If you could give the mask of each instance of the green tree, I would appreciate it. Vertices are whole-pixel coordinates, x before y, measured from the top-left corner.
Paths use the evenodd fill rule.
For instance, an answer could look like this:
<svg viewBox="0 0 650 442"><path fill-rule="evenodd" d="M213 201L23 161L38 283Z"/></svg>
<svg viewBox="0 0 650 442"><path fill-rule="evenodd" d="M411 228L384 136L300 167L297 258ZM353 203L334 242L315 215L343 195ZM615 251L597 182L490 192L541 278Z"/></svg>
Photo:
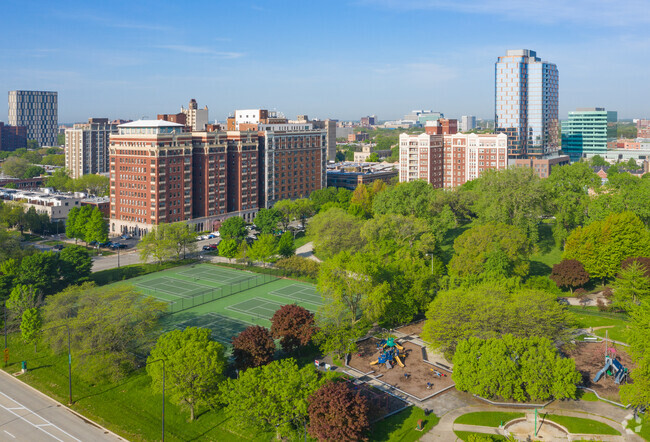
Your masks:
<svg viewBox="0 0 650 442"><path fill-rule="evenodd" d="M246 224L242 217L235 216L227 219L223 222L219 230L222 239L234 239L239 242L244 240L247 236Z"/></svg>
<svg viewBox="0 0 650 442"><path fill-rule="evenodd" d="M373 211L375 215L390 214L394 214L406 216L414 216L418 218L431 219L435 214L432 210L432 203L436 198L435 191L432 186L425 181L421 180L411 181L412 182L401 183L395 186L390 187L373 198L372 205Z"/></svg>
<svg viewBox="0 0 650 442"><path fill-rule="evenodd" d="M211 405L217 393L218 387L224 378L223 374L227 364L224 347L219 343L211 339L211 331L204 328L188 327L183 330L174 330L161 335L158 339L147 360L147 372L152 379L152 387L155 393L161 390L163 367L154 361L163 360L165 373L167 379L166 388L172 400L190 409L190 421L194 420L196 407L202 405Z"/></svg>
<svg viewBox="0 0 650 442"><path fill-rule="evenodd" d="M549 177L544 182L544 186L547 193L549 210L555 217L555 222L553 226L553 235L558 246L564 245L566 239L571 231L585 222L588 206L590 202L589 190L600 188L600 179L587 163L578 162L571 165L553 168Z"/></svg>
<svg viewBox="0 0 650 442"><path fill-rule="evenodd" d="M232 420L244 426L252 426L262 431L270 431L275 430L278 436L290 437L305 426L308 419L308 399L321 385L316 371L310 366L299 369L294 359L279 360L263 366L249 369L241 373L238 380L228 379L220 389L221 399L226 405L225 411Z"/></svg>
<svg viewBox="0 0 650 442"><path fill-rule="evenodd" d="M40 147L38 141L33 139L28 139L27 142L27 149L37 149Z"/></svg>
<svg viewBox="0 0 650 442"><path fill-rule="evenodd" d="M155 342L160 317L168 308L167 304L149 296L143 295L133 287L127 285L96 287L91 283L85 283L79 286L70 286L61 292L47 298L44 310L44 322L48 328L46 337L55 352L67 351L67 332L65 327L51 328L66 324L75 331L71 336L72 353L76 355L73 359L73 370L81 377L92 382L120 379L138 366L138 353Z"/></svg>
<svg viewBox="0 0 650 442"><path fill-rule="evenodd" d="M59 285L60 276L59 263L59 257L57 253L51 252L41 252L23 258L20 268L19 279L22 284L32 284L36 289L45 293L51 293L56 290Z"/></svg>
<svg viewBox="0 0 650 442"><path fill-rule="evenodd" d="M594 155L589 161L590 165L595 167L599 167L608 166L609 164L602 156L598 155Z"/></svg>
<svg viewBox="0 0 650 442"><path fill-rule="evenodd" d="M449 277L461 279L474 278L482 274L486 274L490 267L494 270L495 259L505 259L505 266L501 266L505 277L516 276L524 277L528 274L529 264L528 259L531 247L529 242L524 233L516 227L503 224L486 224L473 227L462 233L454 242L454 255L449 264Z"/></svg>
<svg viewBox="0 0 650 442"><path fill-rule="evenodd" d="M68 214L66 222L66 226L65 233L68 238L74 238L76 243L77 238L83 237L83 234L80 230L81 225L77 223L77 218L80 212L80 207L73 207Z"/></svg>
<svg viewBox="0 0 650 442"><path fill-rule="evenodd" d="M227 258L231 260L236 257L238 248L238 242L234 239L222 239L218 245L218 249L219 255Z"/></svg>
<svg viewBox="0 0 650 442"><path fill-rule="evenodd" d="M56 169L52 174L46 181L45 184L47 187L51 187L57 190L62 191L73 190L74 186L73 180L69 176L65 169Z"/></svg>
<svg viewBox="0 0 650 442"><path fill-rule="evenodd" d="M375 152L373 152L367 157L366 162L379 162L379 157L377 153Z"/></svg>
<svg viewBox="0 0 650 442"><path fill-rule="evenodd" d="M159 224L158 226L154 226L147 234L142 237L138 247L141 261L146 262L150 257L160 263L169 260L174 256L176 245L168 234L168 229L166 228L167 224Z"/></svg>
<svg viewBox="0 0 650 442"><path fill-rule="evenodd" d="M478 217L480 223L487 224L505 224L517 227L529 238L532 243L536 243L538 239L538 224L544 208L546 196L543 183L531 168L523 168L522 167L499 170L493 169L485 171L476 181L475 187L477 198L473 208Z"/></svg>
<svg viewBox="0 0 650 442"><path fill-rule="evenodd" d="M59 254L59 270L65 284L72 284L87 279L90 275L93 263L89 253L83 246L72 245L63 249Z"/></svg>
<svg viewBox="0 0 650 442"><path fill-rule="evenodd" d="M21 177L19 178L28 179L40 176L44 174L45 173L45 169L40 166L32 165L28 167L27 167L25 171Z"/></svg>
<svg viewBox="0 0 650 442"><path fill-rule="evenodd" d="M357 341L366 335L372 324L365 321L360 321L352 324L348 321L340 321L318 317L317 322L318 328L313 338L314 341L319 347L324 354L334 354L340 358L347 354L357 351Z"/></svg>
<svg viewBox="0 0 650 442"><path fill-rule="evenodd" d="M15 321L21 320L25 311L38 308L42 302L42 297L37 289L31 285L17 284L11 291L9 298L6 301L6 307L11 314L11 318Z"/></svg>
<svg viewBox="0 0 650 442"><path fill-rule="evenodd" d="M30 232L34 233L42 231L43 227L43 221L32 205L25 213L24 218L25 226Z"/></svg>
<svg viewBox="0 0 650 442"><path fill-rule="evenodd" d="M8 158L3 162L2 167L2 171L5 175L16 178L23 178L26 172L30 166L29 162L25 159L13 156Z"/></svg>
<svg viewBox="0 0 650 442"><path fill-rule="evenodd" d="M289 223L295 218L295 205L293 201L287 199L285 200L281 200L276 203L274 207L281 215L280 223L282 224L284 231L288 230Z"/></svg>
<svg viewBox="0 0 650 442"><path fill-rule="evenodd" d="M650 256L650 234L636 214L629 212L619 214L611 214L603 221L596 221L585 227L579 227L571 233L566 242L562 259L575 259L582 262L586 271L594 278L601 278L605 279L613 277L620 268L621 263L625 258L639 256Z"/></svg>
<svg viewBox="0 0 650 442"><path fill-rule="evenodd" d="M101 212L97 207L94 207L91 212L88 220L85 225L84 240L87 243L94 241L101 243L108 241L108 223L105 221Z"/></svg>
<svg viewBox="0 0 650 442"><path fill-rule="evenodd" d="M555 399L559 400L567 398L575 399L577 389L576 385L583 379L575 367L575 360L568 358L562 358L550 340L542 337L518 338L506 333L503 337L483 339L473 337L459 343L453 359L454 365L453 379L458 390L490 398L496 397L518 401Z"/></svg>
<svg viewBox="0 0 650 442"><path fill-rule="evenodd" d="M42 164L46 165L50 165L54 166L63 167L65 166L65 155L55 154L49 154L44 156L41 162Z"/></svg>
<svg viewBox="0 0 650 442"><path fill-rule="evenodd" d="M33 343L36 350L36 344L40 336L42 327L42 318L38 308L29 308L23 312L20 326L21 334L24 342L28 344Z"/></svg>
<svg viewBox="0 0 650 442"><path fill-rule="evenodd" d="M249 251L248 256L253 260L261 261L265 263L269 262L277 253L277 246L276 239L275 235L271 234L262 234L257 241L253 243Z"/></svg>
<svg viewBox="0 0 650 442"><path fill-rule="evenodd" d="M303 230L305 227L305 222L307 218L311 216L315 213L315 209L313 204L310 199L305 198L301 198L293 201L293 214L295 218L300 220ZM286 228L283 230L287 230Z"/></svg>
<svg viewBox="0 0 650 442"><path fill-rule="evenodd" d="M638 305L631 307L630 314L631 323L628 333L628 340L630 352L635 366L631 371L630 376L633 382L622 385L620 391L621 397L624 403L629 403L636 407L650 405L650 300L645 299Z"/></svg>
<svg viewBox="0 0 650 442"><path fill-rule="evenodd" d="M176 258L177 259L185 258L187 254L191 254L197 251L198 247L195 238L195 232L192 226L183 221L169 224L164 226L166 240L165 243L169 246L171 251Z"/></svg>
<svg viewBox="0 0 650 442"><path fill-rule="evenodd" d="M325 258L329 258L338 253L344 251L355 251L360 249L364 246L365 242L361 235L361 230L363 221L347 213L343 210L338 208L332 208L324 212L321 212L312 218L308 227L308 234L313 238L314 248L319 254Z"/></svg>
<svg viewBox="0 0 650 442"><path fill-rule="evenodd" d="M633 306L637 305L645 299L650 299L650 279L646 275L647 270L643 265L635 261L621 270L612 284L613 294L613 303L614 305L627 311L631 311Z"/></svg>
<svg viewBox="0 0 650 442"><path fill-rule="evenodd" d="M355 189L352 195L348 212L349 213L362 218L368 218L372 217L372 207L373 195L371 190L365 184L359 184Z"/></svg>
<svg viewBox="0 0 650 442"><path fill-rule="evenodd" d="M273 233L276 229L279 222L282 216L280 212L273 208L269 209L261 208L254 219L254 223L258 228L262 234L268 234Z"/></svg>
<svg viewBox="0 0 650 442"><path fill-rule="evenodd" d="M65 145L65 133L60 133L58 134L57 135L57 143L60 147L61 146Z"/></svg>
<svg viewBox="0 0 650 442"><path fill-rule="evenodd" d="M277 253L281 256L285 258L292 257L295 253L296 249L293 236L290 232L284 232L281 236L278 242L277 247Z"/></svg>
<svg viewBox="0 0 650 442"><path fill-rule="evenodd" d="M500 337L503 333L510 333L517 337L525 338L532 337L552 337L560 343L567 342L570 338L573 322L567 309L557 302L555 294L535 289L509 289L500 285L485 283L468 288L457 288L439 292L431 304L426 314L427 319L423 327L422 338L434 347L439 349L448 356L453 354L458 342L474 337L484 339Z"/></svg>
<svg viewBox="0 0 650 442"><path fill-rule="evenodd" d="M102 175L92 174L85 174L80 177L72 181L74 190L87 193L96 196L107 196L108 194L110 181L108 177Z"/></svg>

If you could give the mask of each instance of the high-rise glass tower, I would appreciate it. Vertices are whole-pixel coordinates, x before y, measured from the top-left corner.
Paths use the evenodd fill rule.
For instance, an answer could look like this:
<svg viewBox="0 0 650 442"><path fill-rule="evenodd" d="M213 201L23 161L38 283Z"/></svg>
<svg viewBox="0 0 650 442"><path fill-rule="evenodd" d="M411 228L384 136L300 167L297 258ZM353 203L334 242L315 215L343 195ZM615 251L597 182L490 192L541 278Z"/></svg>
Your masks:
<svg viewBox="0 0 650 442"><path fill-rule="evenodd" d="M555 64L544 61L537 57L535 51L524 49L520 50L508 50L505 56L499 56L495 66L495 127L497 132L503 132L508 135L509 155L514 158L534 157L557 153L560 147L558 105L558 70Z"/></svg>
<svg viewBox="0 0 650 442"><path fill-rule="evenodd" d="M27 139L32 139L37 140L40 146L57 146L58 122L58 97L57 92L41 91L10 91L8 99L8 120L10 125L15 126L27 126Z"/></svg>
<svg viewBox="0 0 650 442"><path fill-rule="evenodd" d="M562 149L563 153L569 155L572 161L579 161L581 157L589 155L589 156L597 154L603 155L607 153L608 144L615 143L617 135L616 125L617 119L617 111L607 111L603 108L580 108L575 111L568 113L568 120L562 122Z"/></svg>

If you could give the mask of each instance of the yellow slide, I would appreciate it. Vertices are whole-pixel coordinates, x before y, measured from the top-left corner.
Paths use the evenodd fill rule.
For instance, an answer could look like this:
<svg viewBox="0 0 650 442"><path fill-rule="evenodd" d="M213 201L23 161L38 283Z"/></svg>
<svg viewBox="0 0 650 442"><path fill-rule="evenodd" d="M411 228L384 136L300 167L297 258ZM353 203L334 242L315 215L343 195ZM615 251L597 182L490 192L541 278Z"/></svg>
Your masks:
<svg viewBox="0 0 650 442"><path fill-rule="evenodd" d="M401 360L400 360L399 356L395 355L395 359L399 366L403 368L405 367Z"/></svg>
<svg viewBox="0 0 650 442"><path fill-rule="evenodd" d="M374 365L378 363L378 360L376 360L372 362L371 361L370 365Z"/></svg>
<svg viewBox="0 0 650 442"><path fill-rule="evenodd" d="M399 351L404 351L404 347L403 347L395 342L394 345Z"/></svg>

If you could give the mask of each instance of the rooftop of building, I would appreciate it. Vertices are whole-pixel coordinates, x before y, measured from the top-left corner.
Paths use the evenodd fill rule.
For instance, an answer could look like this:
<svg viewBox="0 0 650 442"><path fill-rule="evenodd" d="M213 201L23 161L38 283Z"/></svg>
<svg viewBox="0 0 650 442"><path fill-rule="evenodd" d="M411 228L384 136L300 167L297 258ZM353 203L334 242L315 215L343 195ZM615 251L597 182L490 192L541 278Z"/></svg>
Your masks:
<svg viewBox="0 0 650 442"><path fill-rule="evenodd" d="M348 173L369 174L383 172L396 171L396 165L392 163L359 162L350 162L346 161L327 165L327 173Z"/></svg>
<svg viewBox="0 0 650 442"><path fill-rule="evenodd" d="M118 125L119 128L147 128L170 127L184 127L184 125L163 120L146 120L138 120Z"/></svg>

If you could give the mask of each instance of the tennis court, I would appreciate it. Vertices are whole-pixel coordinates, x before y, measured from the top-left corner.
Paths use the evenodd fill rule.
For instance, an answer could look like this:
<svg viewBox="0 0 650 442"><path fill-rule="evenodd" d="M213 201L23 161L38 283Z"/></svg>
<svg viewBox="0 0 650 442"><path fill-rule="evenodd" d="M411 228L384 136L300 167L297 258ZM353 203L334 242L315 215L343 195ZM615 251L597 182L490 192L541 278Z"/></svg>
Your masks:
<svg viewBox="0 0 650 442"><path fill-rule="evenodd" d="M303 301L316 306L320 306L323 304L321 295L317 292L315 287L311 285L294 283L294 284L289 285L270 292L269 294L278 296L284 298L288 298L297 301Z"/></svg>
<svg viewBox="0 0 650 442"><path fill-rule="evenodd" d="M254 318L270 320L276 311L286 304L266 299L256 297L227 307L226 310L237 312L252 316Z"/></svg>
<svg viewBox="0 0 650 442"><path fill-rule="evenodd" d="M251 324L215 313L208 313L182 322L175 325L175 328L182 330L188 327L194 327L207 328L211 330L213 339L225 345L230 345L232 338L240 333L245 329L251 325Z"/></svg>
<svg viewBox="0 0 650 442"><path fill-rule="evenodd" d="M178 312L240 292L277 280L275 276L244 271L215 266L210 264L196 264L155 273L135 278L129 281L146 294L169 303L169 308L172 313Z"/></svg>

